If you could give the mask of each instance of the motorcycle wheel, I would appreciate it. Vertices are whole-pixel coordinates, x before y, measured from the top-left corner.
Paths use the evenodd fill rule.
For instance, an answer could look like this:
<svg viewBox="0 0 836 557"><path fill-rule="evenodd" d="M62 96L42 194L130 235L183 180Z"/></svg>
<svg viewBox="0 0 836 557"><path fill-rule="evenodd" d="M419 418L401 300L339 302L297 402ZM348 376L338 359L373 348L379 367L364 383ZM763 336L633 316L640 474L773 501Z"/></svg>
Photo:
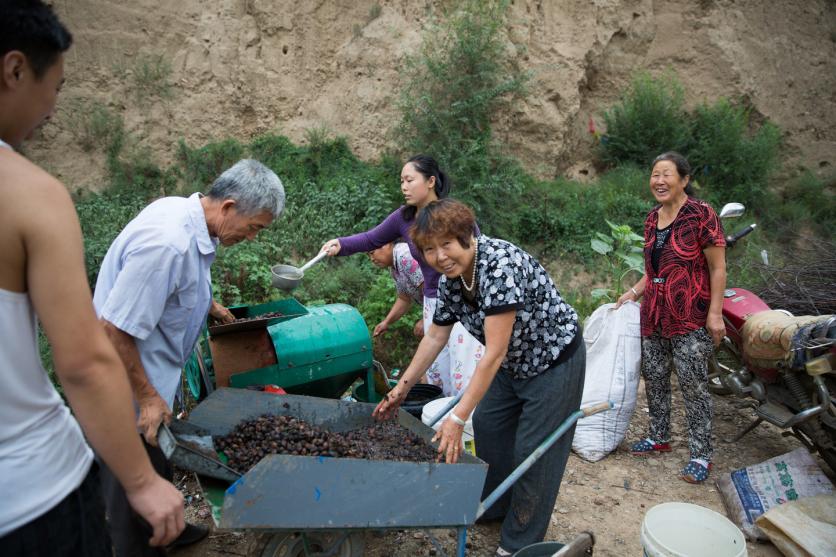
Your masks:
<svg viewBox="0 0 836 557"><path fill-rule="evenodd" d="M836 472L836 430L834 426L833 413L823 414L801 423L793 428L793 432L808 448L811 452L816 451L835 474ZM776 395L781 403L785 404L796 413L801 410L795 399L786 391L773 388L771 392ZM836 391L836 381L832 378L826 379L831 399ZM803 378L805 391L812 392L813 388L810 378ZM811 402L817 405L819 401L814 397Z"/></svg>

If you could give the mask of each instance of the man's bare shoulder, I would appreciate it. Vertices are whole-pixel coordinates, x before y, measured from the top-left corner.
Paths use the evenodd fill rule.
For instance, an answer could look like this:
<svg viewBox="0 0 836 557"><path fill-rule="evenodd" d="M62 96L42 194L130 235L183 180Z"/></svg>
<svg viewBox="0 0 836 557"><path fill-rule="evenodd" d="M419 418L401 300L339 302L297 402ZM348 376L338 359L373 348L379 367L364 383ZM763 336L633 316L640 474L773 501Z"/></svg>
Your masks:
<svg viewBox="0 0 836 557"><path fill-rule="evenodd" d="M22 218L29 221L33 217L39 220L56 217L66 213L68 207L73 207L72 201L68 192L62 183L47 172L22 156L7 149L0 149L0 194L7 202L0 205L0 221L7 223L20 222Z"/></svg>

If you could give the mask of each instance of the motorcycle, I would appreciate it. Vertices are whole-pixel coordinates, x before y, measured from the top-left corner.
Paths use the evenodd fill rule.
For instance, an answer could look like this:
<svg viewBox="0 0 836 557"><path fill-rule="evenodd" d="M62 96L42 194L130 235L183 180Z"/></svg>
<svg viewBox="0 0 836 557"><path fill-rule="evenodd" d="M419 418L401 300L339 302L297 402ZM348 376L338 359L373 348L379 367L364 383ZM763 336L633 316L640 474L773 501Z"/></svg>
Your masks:
<svg viewBox="0 0 836 557"><path fill-rule="evenodd" d="M717 395L737 397L749 401L756 415L755 420L727 442L734 443L765 421L796 437L812 452L817 451L830 468L836 473L836 405L834 401L836 386L836 316L793 316L789 311L772 309L754 293L742 288L726 288L722 311L727 333L709 364L709 390ZM740 217L746 208L740 203L729 203L721 209L720 218ZM726 237L727 249L733 248L736 243L755 229L756 225L752 224Z"/></svg>

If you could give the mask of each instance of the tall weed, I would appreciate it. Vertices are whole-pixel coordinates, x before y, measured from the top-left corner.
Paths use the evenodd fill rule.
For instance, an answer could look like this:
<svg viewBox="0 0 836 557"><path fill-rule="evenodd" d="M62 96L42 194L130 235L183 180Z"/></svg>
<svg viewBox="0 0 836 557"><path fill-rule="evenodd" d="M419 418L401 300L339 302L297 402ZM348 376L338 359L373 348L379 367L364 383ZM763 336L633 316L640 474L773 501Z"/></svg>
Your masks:
<svg viewBox="0 0 836 557"><path fill-rule="evenodd" d="M466 184L485 181L499 165L498 151L492 143L491 122L496 113L509 105L512 99L523 94L528 76L514 69L512 60L501 34L508 1L490 0L468 0L456 5L456 10L449 13L445 22L431 27L418 54L408 58L404 72L406 78L400 102L401 120L394 133L405 151L411 154L422 152L433 154L452 175Z"/></svg>
<svg viewBox="0 0 836 557"><path fill-rule="evenodd" d="M112 111L106 106L101 103L84 99L76 99L69 102L67 113L67 126L75 140L86 153L99 149L109 154L118 153L122 148L126 135L122 116Z"/></svg>

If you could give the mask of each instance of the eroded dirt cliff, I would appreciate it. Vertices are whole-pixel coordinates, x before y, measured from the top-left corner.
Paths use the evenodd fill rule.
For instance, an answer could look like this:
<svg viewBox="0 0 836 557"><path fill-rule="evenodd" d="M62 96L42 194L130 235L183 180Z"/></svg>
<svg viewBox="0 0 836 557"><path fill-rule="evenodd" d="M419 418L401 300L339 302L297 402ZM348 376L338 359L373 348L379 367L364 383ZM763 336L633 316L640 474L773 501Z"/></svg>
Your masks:
<svg viewBox="0 0 836 557"><path fill-rule="evenodd" d="M76 43L67 57L67 82L56 115L28 151L72 187L100 187L104 173L102 152L83 153L71 132L78 103L95 101L124 116L127 127L161 164L171 161L179 138L193 145L230 136L244 140L274 130L302 143L307 129L324 128L346 137L358 156L371 159L398 140L389 131L398 118L397 105L404 57L416 51L431 20L444 3L425 0L204 0L158 1L55 0L56 9L75 35ZM644 69L658 74L670 69L685 86L689 104L724 96L745 101L756 117L769 118L784 130L787 160L829 174L836 163L836 5L830 0L655 0L514 0L510 5L505 32L508 50L519 67L533 73L529 96L496 119L495 134L532 172L545 177L563 174L578 176L591 171L593 141L586 128L591 115L602 126L601 113L614 102L634 71ZM141 101L132 89L131 62L141 55L161 55L171 66L171 95L165 99L149 95Z"/></svg>

